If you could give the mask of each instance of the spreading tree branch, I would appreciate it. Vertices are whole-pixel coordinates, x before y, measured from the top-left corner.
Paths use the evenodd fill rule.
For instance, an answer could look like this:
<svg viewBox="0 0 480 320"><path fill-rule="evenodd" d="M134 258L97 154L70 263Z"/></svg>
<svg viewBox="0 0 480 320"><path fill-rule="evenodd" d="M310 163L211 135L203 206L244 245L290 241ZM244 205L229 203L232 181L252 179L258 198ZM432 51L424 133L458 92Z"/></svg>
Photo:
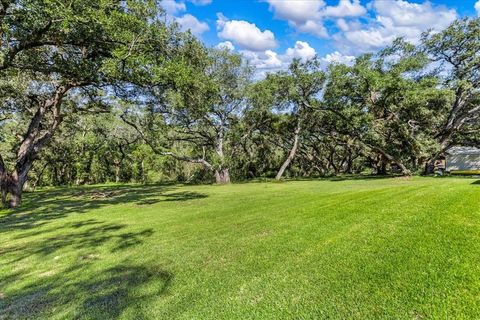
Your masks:
<svg viewBox="0 0 480 320"><path fill-rule="evenodd" d="M163 151L156 147L152 142L146 135L142 129L134 122L128 119L125 112L121 115L121 119L126 123L132 127L138 132L142 139L146 144L150 146L150 147L154 153L163 156L169 156L177 160L193 163L197 163L203 165L210 170L213 169L213 165L211 164L203 158L191 158L186 156L174 154L173 152L169 152Z"/></svg>

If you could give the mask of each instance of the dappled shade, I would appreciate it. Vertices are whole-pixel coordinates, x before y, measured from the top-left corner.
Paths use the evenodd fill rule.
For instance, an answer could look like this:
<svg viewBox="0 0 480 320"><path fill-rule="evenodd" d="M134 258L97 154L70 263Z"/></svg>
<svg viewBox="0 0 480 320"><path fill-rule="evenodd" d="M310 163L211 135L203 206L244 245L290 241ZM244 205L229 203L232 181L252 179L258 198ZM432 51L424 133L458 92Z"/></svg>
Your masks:
<svg viewBox="0 0 480 320"><path fill-rule="evenodd" d="M148 301L149 297L158 297L167 291L173 277L172 273L154 264L142 264L133 259L126 258L112 263L103 264L104 259L119 253L123 256L128 250L135 250L157 231L149 227L134 228L130 223L120 223L107 220L108 215L103 215L92 218L89 213L102 208L130 204L143 207L163 201L186 201L205 198L205 194L187 191L176 191L179 187L172 185L133 186L86 187L71 189L67 188L29 193L24 207L0 215L0 235L11 236L11 241L0 244L0 270L23 270L17 266L30 265L35 271L35 266L30 264L33 257L51 266L48 270L40 273L34 283L25 284L17 288L5 296L1 288L16 283L27 275L21 271L8 272L0 280L0 318L31 319L41 314L49 315L75 301L82 318L113 319L121 315L127 307L137 303ZM142 319L142 310L130 310L136 319Z"/></svg>
<svg viewBox="0 0 480 320"><path fill-rule="evenodd" d="M27 319L65 318L70 319L171 319L180 318L213 319L277 318L287 314L303 314L307 317L357 318L440 318L447 313L453 318L476 318L478 301L476 282L479 270L469 267L476 264L480 253L477 238L479 232L477 179L459 178L356 178L235 184L228 186L132 185L53 189L27 194L24 208L0 212L0 318Z"/></svg>

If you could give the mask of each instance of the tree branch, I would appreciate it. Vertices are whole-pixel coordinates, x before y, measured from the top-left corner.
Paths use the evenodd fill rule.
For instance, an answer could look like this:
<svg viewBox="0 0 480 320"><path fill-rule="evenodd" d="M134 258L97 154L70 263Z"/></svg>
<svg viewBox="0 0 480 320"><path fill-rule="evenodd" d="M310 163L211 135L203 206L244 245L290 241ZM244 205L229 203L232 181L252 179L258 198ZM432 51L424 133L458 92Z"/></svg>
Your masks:
<svg viewBox="0 0 480 320"><path fill-rule="evenodd" d="M175 159L178 160L193 163L203 164L206 168L211 169L213 168L213 166L203 158L197 159L193 159L185 156L177 155L171 152L155 152L158 154L166 156L170 156Z"/></svg>
<svg viewBox="0 0 480 320"><path fill-rule="evenodd" d="M159 155L165 156L169 156L177 160L193 163L196 163L204 165L207 168L211 170L213 166L203 158L195 159L180 155L177 155L171 152L167 152L159 150L146 136L145 134L137 124L127 118L125 111L120 117L126 123L135 129L140 135L143 141L148 145L149 145L153 152Z"/></svg>

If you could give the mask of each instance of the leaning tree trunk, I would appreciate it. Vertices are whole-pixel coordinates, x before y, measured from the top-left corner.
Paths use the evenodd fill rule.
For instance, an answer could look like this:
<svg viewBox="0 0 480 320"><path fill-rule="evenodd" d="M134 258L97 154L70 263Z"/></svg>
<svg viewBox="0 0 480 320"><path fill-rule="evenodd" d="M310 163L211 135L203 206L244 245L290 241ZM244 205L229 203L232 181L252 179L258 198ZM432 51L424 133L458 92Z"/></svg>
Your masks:
<svg viewBox="0 0 480 320"><path fill-rule="evenodd" d="M279 170L276 176L276 180L280 180L282 177L285 171L288 167L295 156L298 148L299 142L299 138L301 130L300 121L299 121L295 130L294 135L294 140L293 145L286 160L285 160L283 164Z"/></svg>
<svg viewBox="0 0 480 320"><path fill-rule="evenodd" d="M7 185L8 173L7 175L5 164L3 158L0 153L0 182L1 202L4 207L5 206L7 205L7 195L8 191L6 187Z"/></svg>
<svg viewBox="0 0 480 320"><path fill-rule="evenodd" d="M217 139L215 147L215 150L220 161L220 167L216 169L215 170L215 175L216 183L219 184L229 184L230 182L230 176L229 169L225 167L225 158L223 148L223 134L221 131Z"/></svg>
<svg viewBox="0 0 480 320"><path fill-rule="evenodd" d="M22 201L23 188L27 180L28 174L41 149L48 143L62 121L61 108L62 100L68 90L72 88L72 85L60 85L56 90L53 96L47 99L40 104L30 120L29 124L17 151L15 168L12 173L8 172L2 157L0 155L0 188L2 191L2 200L4 204L14 208L18 207ZM44 122L47 114L51 115L49 124ZM7 204L7 197L10 193L10 202Z"/></svg>
<svg viewBox="0 0 480 320"><path fill-rule="evenodd" d="M410 176L411 172L402 162L386 152L386 151L381 148L374 146L366 144L367 147L378 153L384 158L383 161L387 160L387 161L395 163L400 168L402 175L406 176Z"/></svg>

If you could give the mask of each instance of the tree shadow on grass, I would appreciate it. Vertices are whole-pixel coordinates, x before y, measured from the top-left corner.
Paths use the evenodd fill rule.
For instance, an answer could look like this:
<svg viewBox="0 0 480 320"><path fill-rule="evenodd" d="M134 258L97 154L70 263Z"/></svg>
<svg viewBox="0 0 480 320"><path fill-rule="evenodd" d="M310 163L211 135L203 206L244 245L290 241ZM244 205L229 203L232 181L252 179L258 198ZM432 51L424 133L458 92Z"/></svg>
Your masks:
<svg viewBox="0 0 480 320"><path fill-rule="evenodd" d="M58 258L65 253L79 256L77 260L95 260L98 252L115 253L143 243L145 239L151 236L155 232L150 228L145 228L141 230L132 230L127 227L129 225L100 221L93 219L84 220L84 221L65 223L60 227L56 226L49 229L35 230L29 232L25 232L15 236L9 241L0 245L0 268L13 269L17 265L26 261L30 258L35 258L40 261L51 261L53 255L60 255L54 258ZM0 279L0 289L4 283L4 279Z"/></svg>
<svg viewBox="0 0 480 320"><path fill-rule="evenodd" d="M171 185L153 185L151 186L135 186L91 187L41 191L26 195L24 207L0 215L0 233L19 231L8 235L8 241L0 243L0 269L3 273L0 279L0 319L32 319L52 317L86 319L115 319L127 313L132 318L139 319L146 318L142 305L165 294L173 278L173 274L154 263L133 263L129 260L121 259L122 255L128 256L155 231L150 228L138 228L138 226L108 221L107 215L103 221L93 218L79 216L76 221L66 221L62 223L51 223L71 215L84 214L91 210L111 205L127 203L147 205L161 201L185 201L204 198L207 196L193 192L175 192L176 187Z"/></svg>
<svg viewBox="0 0 480 320"><path fill-rule="evenodd" d="M473 185L480 185L480 180L477 180L471 183Z"/></svg>
<svg viewBox="0 0 480 320"><path fill-rule="evenodd" d="M135 203L138 205L149 205L164 201L166 202L179 201L188 201L190 200L206 198L208 196L206 195L201 193L185 191L183 192L171 193L162 195L162 199L157 198L140 200Z"/></svg>
<svg viewBox="0 0 480 320"><path fill-rule="evenodd" d="M65 318L86 319L116 319L127 311L132 314L132 318L139 319L148 319L140 305L154 298L158 298L167 293L173 277L171 273L151 266L137 265L128 262L124 262L113 267L104 269L102 271L93 273L85 263L70 268L56 275L38 279L32 284L27 285L16 290L7 297L0 299L0 319L32 319L47 318L60 315ZM87 278L84 273L89 272L92 276Z"/></svg>
<svg viewBox="0 0 480 320"><path fill-rule="evenodd" d="M111 205L124 204L129 203L143 205L153 204L162 201L184 201L208 197L206 195L194 192L185 192L171 193L178 188L174 185L115 185L117 186L96 187L89 186L85 187L67 188L48 190L44 190L31 193L26 193L24 204L18 209L12 210L6 214L0 215L0 233L16 230L27 230L45 225L52 221L65 217L72 214L82 214L92 210ZM163 200L157 197L166 198Z"/></svg>
<svg viewBox="0 0 480 320"><path fill-rule="evenodd" d="M23 233L12 238L15 240L24 240L22 241L14 241L14 245L10 245L0 247L0 266L11 264L15 263L34 255L44 257L66 248L80 252L81 250L94 251L102 247L108 247L110 252L117 252L142 243L145 238L149 237L154 233L153 229L149 228L137 231L126 230L128 226L123 224L111 223L91 219L85 221L65 224L60 230L56 227L50 229L36 230L31 232ZM31 238L43 234L52 234L51 236L36 240ZM31 240L25 244L25 240Z"/></svg>
<svg viewBox="0 0 480 320"><path fill-rule="evenodd" d="M0 270L8 270L0 279L0 319L29 319L46 318L65 313L64 318L90 319L116 319L127 309L135 314L135 319L143 319L142 310L139 305L150 298L158 297L165 293L174 275L152 264L138 264L125 260L118 262L114 259L120 251L132 250L153 234L153 230L148 228L138 231L129 229L127 225L89 219L82 221L66 223L60 227L25 233L13 238L12 245L0 246ZM42 232L49 236L38 236ZM38 268L31 263L38 263Z"/></svg>

